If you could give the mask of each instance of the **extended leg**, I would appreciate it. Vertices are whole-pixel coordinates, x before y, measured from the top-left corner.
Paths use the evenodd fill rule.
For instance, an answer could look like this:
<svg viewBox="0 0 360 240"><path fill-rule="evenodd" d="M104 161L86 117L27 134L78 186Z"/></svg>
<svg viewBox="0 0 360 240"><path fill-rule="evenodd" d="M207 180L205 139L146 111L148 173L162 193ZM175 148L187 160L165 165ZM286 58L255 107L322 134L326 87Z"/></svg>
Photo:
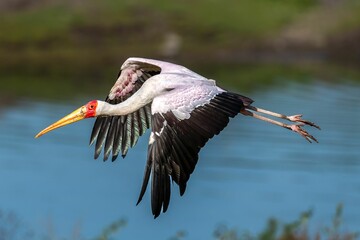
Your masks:
<svg viewBox="0 0 360 240"><path fill-rule="evenodd" d="M279 118L287 120L293 122L297 122L305 124L303 125L308 125L319 129L320 131L320 127L314 123L307 120L305 120L301 119L302 115L302 114L287 116L283 114L277 113L264 109L259 108L252 106L247 106L246 108L250 110L265 114Z"/></svg>
<svg viewBox="0 0 360 240"><path fill-rule="evenodd" d="M301 126L303 126L306 124L317 128L320 129L318 126L310 122L311 124L303 122L305 120L298 121L294 121L287 118L287 116L271 112L269 113L272 113L267 115L269 115L295 122L301 122L298 124L289 125L257 114L252 112L245 109L244 109L239 112L247 116L249 116L268 122L282 127L293 131L298 133L308 141L311 143L311 140L318 142L316 138L309 134L308 132L301 128ZM280 115L285 117L275 116L274 114ZM263 110L266 111L268 110ZM261 112L264 113L266 112Z"/></svg>

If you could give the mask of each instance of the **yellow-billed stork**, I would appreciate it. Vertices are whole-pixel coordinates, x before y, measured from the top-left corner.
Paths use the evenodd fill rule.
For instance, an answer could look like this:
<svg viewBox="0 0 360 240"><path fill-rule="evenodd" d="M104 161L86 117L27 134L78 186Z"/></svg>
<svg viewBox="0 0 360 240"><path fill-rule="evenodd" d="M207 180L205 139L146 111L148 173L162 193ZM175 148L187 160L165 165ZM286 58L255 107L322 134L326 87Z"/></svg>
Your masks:
<svg viewBox="0 0 360 240"><path fill-rule="evenodd" d="M139 138L151 126L151 133L149 141L148 156L142 186L137 204L139 204L145 192L151 174L151 202L152 212L155 218L159 215L161 211L166 212L170 199L170 182L174 181L179 187L180 195L184 194L187 182L197 163L199 151L209 139L218 134L225 128L231 118L235 117L239 113L257 118L280 126L298 133L310 142L317 140L301 127L307 125L320 129L317 125L301 118L302 115L287 116L252 106L253 101L249 98L223 89L217 86L215 81L204 77L182 66L162 61L143 58L129 58L124 63L116 81L105 101L93 100L41 131L36 137L39 137L48 132L71 123L87 118L97 117L91 134L90 145L95 142L95 160L104 148L104 161L112 154L113 162L120 153L124 158L129 148L134 146ZM296 124L289 125L263 116L268 115L290 121Z"/></svg>

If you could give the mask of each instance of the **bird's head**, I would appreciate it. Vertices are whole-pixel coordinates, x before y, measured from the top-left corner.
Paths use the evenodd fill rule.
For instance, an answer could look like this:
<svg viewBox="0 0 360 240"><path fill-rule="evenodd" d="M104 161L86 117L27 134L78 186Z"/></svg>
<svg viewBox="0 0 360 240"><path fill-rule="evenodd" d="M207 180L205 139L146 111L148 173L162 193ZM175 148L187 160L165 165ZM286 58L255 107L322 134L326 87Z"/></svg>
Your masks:
<svg viewBox="0 0 360 240"><path fill-rule="evenodd" d="M98 116L98 110L100 104L101 106L101 102L97 100L92 100L86 104L71 113L54 123L49 126L40 132L34 137L37 138L51 131L63 126L82 120L88 118L90 118Z"/></svg>

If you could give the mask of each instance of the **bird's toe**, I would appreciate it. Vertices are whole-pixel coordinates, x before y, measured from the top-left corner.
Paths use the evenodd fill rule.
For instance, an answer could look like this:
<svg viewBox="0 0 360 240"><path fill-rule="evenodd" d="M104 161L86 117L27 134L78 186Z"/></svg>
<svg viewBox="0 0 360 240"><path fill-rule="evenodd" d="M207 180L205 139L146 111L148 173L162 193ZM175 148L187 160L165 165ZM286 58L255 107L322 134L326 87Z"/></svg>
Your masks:
<svg viewBox="0 0 360 240"><path fill-rule="evenodd" d="M302 114L298 114L296 115L288 116L288 120L294 122L302 123L302 124L311 126L316 128L320 130L320 127L314 123L310 121L302 119Z"/></svg>
<svg viewBox="0 0 360 240"><path fill-rule="evenodd" d="M298 133L307 140L307 141L311 143L313 141L318 143L317 139L306 131L307 130L305 130L300 127L305 125L305 123L299 123L301 124L292 125L290 126L291 130Z"/></svg>

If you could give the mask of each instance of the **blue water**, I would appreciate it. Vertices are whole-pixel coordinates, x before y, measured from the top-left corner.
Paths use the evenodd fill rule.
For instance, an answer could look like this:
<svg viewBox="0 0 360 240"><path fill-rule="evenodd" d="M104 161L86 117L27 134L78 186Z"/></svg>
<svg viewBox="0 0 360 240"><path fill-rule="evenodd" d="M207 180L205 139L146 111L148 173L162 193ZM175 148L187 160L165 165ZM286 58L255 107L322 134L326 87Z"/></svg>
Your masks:
<svg viewBox="0 0 360 240"><path fill-rule="evenodd" d="M176 184L172 189L172 196L168 212L154 220L151 214L149 190L139 206L135 206L142 181L149 134L141 138L125 159L105 162L93 160L93 148L88 146L88 140L94 120L86 120L57 130L37 139L33 138L37 132L84 103L89 99L73 101L65 104L23 101L6 108L0 108L0 209L15 212L27 228L33 229L37 233L69 238L78 230L84 238L92 238L100 234L104 227L121 217L127 220L127 226L116 235L121 239L167 239L180 230L186 231L188 239L209 239L218 224L225 224L238 230L255 233L263 229L269 217L276 217L284 222L295 220L302 211L314 209L311 225L316 231L329 224L338 203L344 203L343 223L347 230L360 231L360 93L360 86L350 84L328 84L316 81L307 85L293 84L250 94L257 106L289 114L304 113L304 118L316 122L323 130L307 129L318 138L320 143L309 144L302 138L291 132L258 120L243 116L233 119L225 130L209 142L200 153L200 160L191 178L184 196L179 198Z"/></svg>

